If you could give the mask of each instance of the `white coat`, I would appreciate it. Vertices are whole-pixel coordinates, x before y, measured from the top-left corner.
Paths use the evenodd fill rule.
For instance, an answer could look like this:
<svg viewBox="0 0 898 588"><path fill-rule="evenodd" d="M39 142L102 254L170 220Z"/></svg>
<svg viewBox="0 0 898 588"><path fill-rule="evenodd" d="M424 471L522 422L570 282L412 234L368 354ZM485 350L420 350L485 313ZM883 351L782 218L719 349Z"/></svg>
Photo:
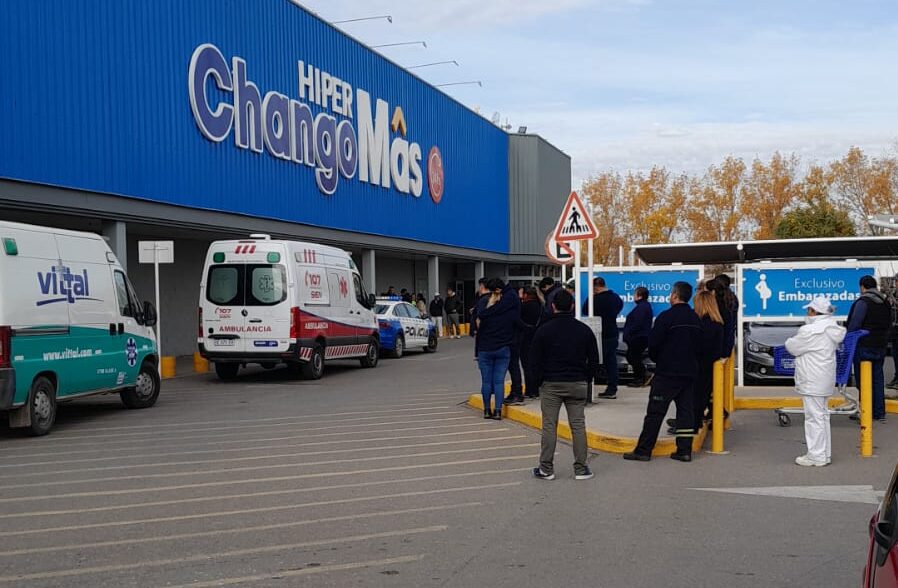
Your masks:
<svg viewBox="0 0 898 588"><path fill-rule="evenodd" d="M785 342L786 350L795 357L795 389L798 394L813 396L831 396L834 391L836 376L836 349L846 336L846 329L838 324L832 315L817 315L809 318L809 322L801 327L796 334Z"/></svg>

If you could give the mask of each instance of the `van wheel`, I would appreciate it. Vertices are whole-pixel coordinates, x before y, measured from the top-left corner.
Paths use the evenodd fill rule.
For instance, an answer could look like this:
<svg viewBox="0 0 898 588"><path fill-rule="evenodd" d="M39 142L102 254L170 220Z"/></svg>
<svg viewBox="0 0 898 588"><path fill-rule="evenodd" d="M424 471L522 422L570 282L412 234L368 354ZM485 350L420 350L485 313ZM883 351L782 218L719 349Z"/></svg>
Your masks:
<svg viewBox="0 0 898 588"><path fill-rule="evenodd" d="M438 340L436 332L432 332L429 336L427 345L423 350L428 353L432 353L436 352L438 344Z"/></svg>
<svg viewBox="0 0 898 588"><path fill-rule="evenodd" d="M310 358L308 362L302 365L302 375L305 379L314 380L318 380L323 376L324 368L324 351L321 345L316 344L313 349Z"/></svg>
<svg viewBox="0 0 898 588"><path fill-rule="evenodd" d="M56 388L50 379L42 376L35 379L30 390L28 408L30 416L30 433L35 436L46 435L54 425L56 414Z"/></svg>
<svg viewBox="0 0 898 588"><path fill-rule="evenodd" d="M403 336L396 337L396 339L392 353L392 357L397 358L397 359L402 357L404 353L404 348L405 344Z"/></svg>
<svg viewBox="0 0 898 588"><path fill-rule="evenodd" d="M123 403L127 408L134 409L139 409L152 407L157 402L161 387L161 383L157 369L149 361L142 364L135 387L121 392L120 397Z"/></svg>
<svg viewBox="0 0 898 588"><path fill-rule="evenodd" d="M378 364L380 353L379 345L377 339L370 338L365 358L360 359L362 368L375 368Z"/></svg>
<svg viewBox="0 0 898 588"><path fill-rule="evenodd" d="M227 381L232 381L236 379L241 365L237 363L225 363L215 362L214 366L217 377L222 380Z"/></svg>

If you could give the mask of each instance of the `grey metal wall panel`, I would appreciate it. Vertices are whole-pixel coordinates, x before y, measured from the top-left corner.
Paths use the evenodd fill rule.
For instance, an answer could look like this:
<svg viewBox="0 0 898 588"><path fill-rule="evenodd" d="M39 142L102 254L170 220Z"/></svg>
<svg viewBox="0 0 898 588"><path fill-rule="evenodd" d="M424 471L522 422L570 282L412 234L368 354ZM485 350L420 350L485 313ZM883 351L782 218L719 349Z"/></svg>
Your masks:
<svg viewBox="0 0 898 588"><path fill-rule="evenodd" d="M513 135L509 136L509 224L510 228L509 243L511 255L543 255L545 238L556 222L571 188L571 158L537 135Z"/></svg>

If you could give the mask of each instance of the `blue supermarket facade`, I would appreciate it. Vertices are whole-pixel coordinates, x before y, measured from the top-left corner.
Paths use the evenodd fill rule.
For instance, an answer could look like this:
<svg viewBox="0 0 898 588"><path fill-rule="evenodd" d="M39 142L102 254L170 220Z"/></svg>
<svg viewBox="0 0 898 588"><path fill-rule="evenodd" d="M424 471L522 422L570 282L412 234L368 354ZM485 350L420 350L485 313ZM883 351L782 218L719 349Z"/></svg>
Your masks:
<svg viewBox="0 0 898 588"><path fill-rule="evenodd" d="M380 291L391 285L432 294L451 283L467 290L483 273L524 278L551 274L541 244L570 187L570 159L536 135L509 134L423 80L289 0L158 0L136 3L95 0L9 0L0 23L0 50L5 64L0 93L0 218L104 232L141 287L146 269L137 267L136 242L147 237L176 239L176 264L167 270L177 283L175 318L195 312L194 272L210 240L258 232L337 245L354 253L370 288ZM175 333L168 346L186 352L192 333Z"/></svg>

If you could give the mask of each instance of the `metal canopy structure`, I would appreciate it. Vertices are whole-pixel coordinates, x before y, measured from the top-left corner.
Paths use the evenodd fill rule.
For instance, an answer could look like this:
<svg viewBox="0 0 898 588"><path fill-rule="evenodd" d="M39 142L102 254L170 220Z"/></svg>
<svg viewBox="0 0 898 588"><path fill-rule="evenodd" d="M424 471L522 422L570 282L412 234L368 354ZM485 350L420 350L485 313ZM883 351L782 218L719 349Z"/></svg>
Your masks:
<svg viewBox="0 0 898 588"><path fill-rule="evenodd" d="M898 259L898 236L865 237L804 239L720 242L650 245L640 245L633 247L636 254L642 262L649 265L670 264L731 264L764 261L794 261L876 259Z"/></svg>

